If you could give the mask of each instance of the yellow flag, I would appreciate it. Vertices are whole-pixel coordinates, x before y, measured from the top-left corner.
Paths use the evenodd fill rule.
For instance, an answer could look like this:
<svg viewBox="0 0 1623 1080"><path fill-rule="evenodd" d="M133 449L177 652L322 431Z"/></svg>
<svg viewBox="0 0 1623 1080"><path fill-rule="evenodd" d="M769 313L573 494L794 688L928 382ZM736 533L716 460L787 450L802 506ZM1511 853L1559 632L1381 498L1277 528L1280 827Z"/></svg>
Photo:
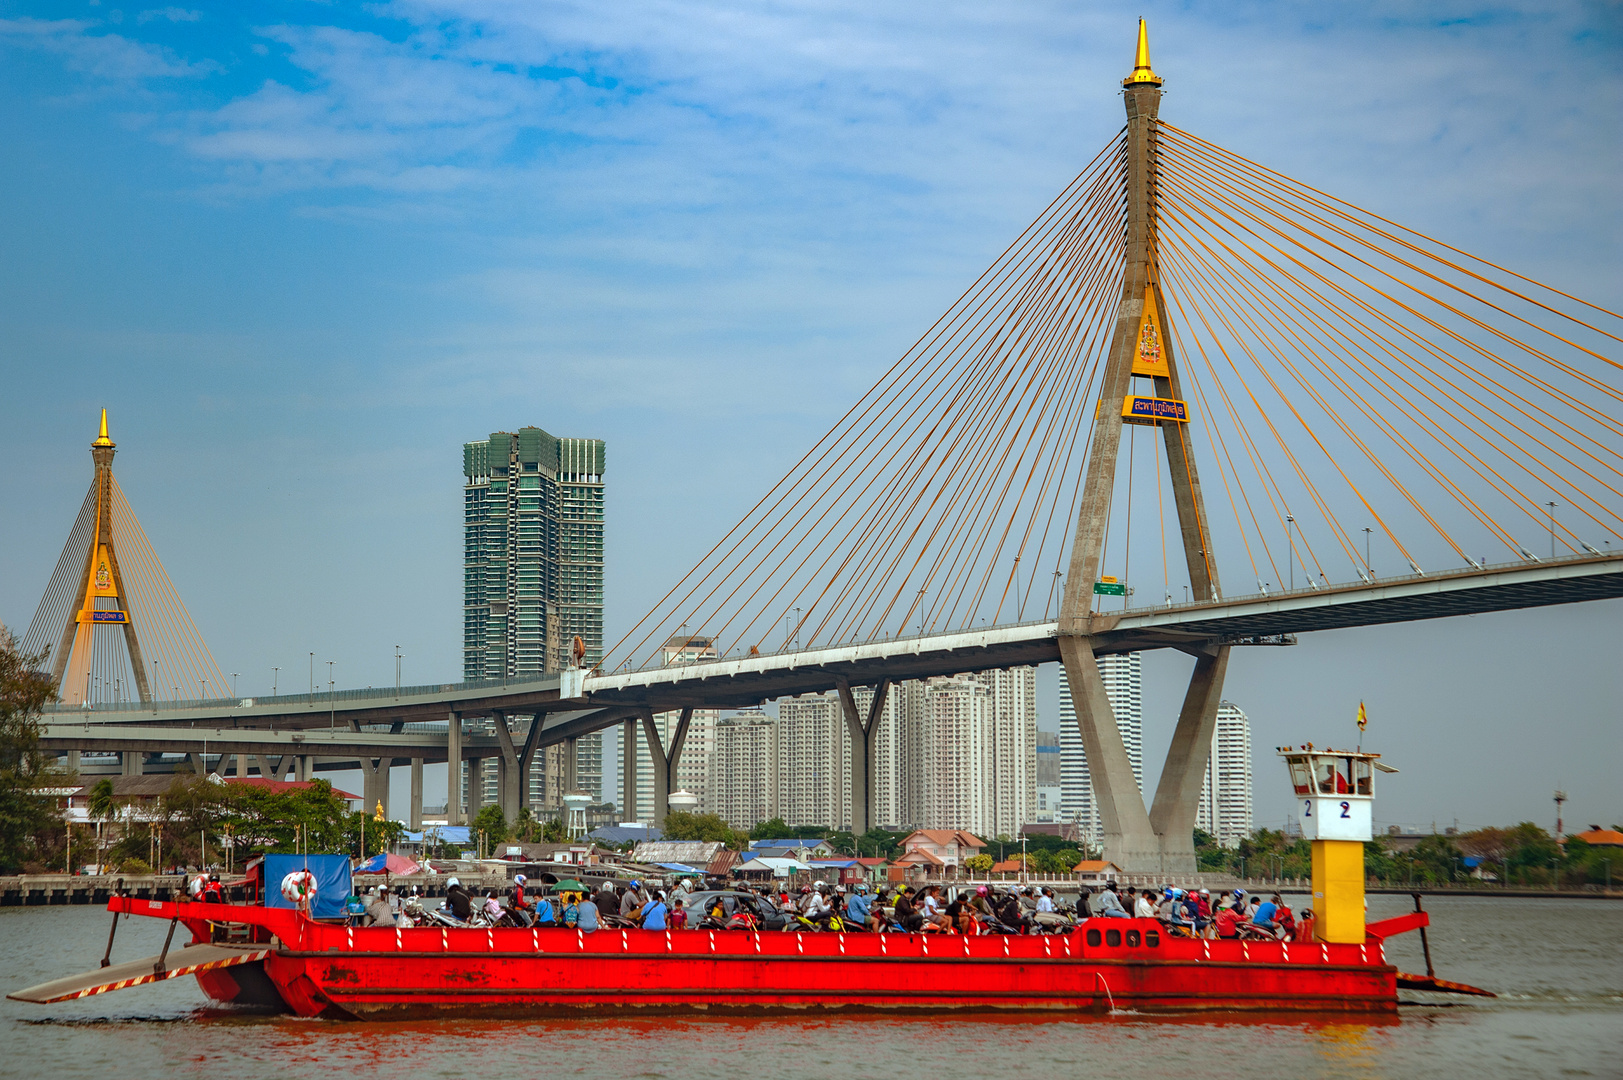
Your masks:
<svg viewBox="0 0 1623 1080"><path fill-rule="evenodd" d="M1367 724L1367 715L1364 703L1360 700L1357 716L1357 725L1361 733L1365 731Z"/></svg>

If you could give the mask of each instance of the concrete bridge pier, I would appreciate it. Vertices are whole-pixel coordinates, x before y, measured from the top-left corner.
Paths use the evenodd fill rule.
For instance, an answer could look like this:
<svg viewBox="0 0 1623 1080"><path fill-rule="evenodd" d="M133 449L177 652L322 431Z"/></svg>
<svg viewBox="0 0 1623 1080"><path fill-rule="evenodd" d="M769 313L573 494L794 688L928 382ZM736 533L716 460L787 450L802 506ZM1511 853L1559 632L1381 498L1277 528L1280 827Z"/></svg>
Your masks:
<svg viewBox="0 0 1623 1080"><path fill-rule="evenodd" d="M521 744L515 744L512 731L508 724L508 714L494 713L493 720L501 751L498 760L498 786L500 802L504 815L510 824L518 818L520 809L529 803L528 778L543 726L543 714L533 714Z"/></svg>
<svg viewBox="0 0 1623 1080"><path fill-rule="evenodd" d="M139 751L122 751L120 755L123 776L137 776L144 775L144 753Z"/></svg>
<svg viewBox="0 0 1623 1080"><path fill-rule="evenodd" d="M889 679L878 682L865 716L859 709L849 683L842 678L838 683L839 698L852 747L850 767L851 789L851 825L854 836L860 837L872 827L872 782L877 721L883 712L890 687ZM836 760L833 764L837 774L840 763ZM833 743L838 754L838 739Z"/></svg>
<svg viewBox="0 0 1623 1080"><path fill-rule="evenodd" d="M422 830L423 804L424 763L422 758L411 758L410 763L410 801L409 805L408 828L414 832Z"/></svg>
<svg viewBox="0 0 1623 1080"><path fill-rule="evenodd" d="M1163 867L1171 872L1194 873L1198 869L1193 844L1193 831L1213 740L1231 646L1217 645L1193 650L1196 662L1151 808L1150 823L1160 842Z"/></svg>
<svg viewBox="0 0 1623 1080"><path fill-rule="evenodd" d="M464 820L464 794L462 738L462 719L459 712L448 712L447 800L446 805L447 825L461 825Z"/></svg>
<svg viewBox="0 0 1623 1080"><path fill-rule="evenodd" d="M483 756L469 756L466 761L465 823L471 826L474 819L485 804L484 761Z"/></svg>
<svg viewBox="0 0 1623 1080"><path fill-rule="evenodd" d="M691 705L681 709L669 750L663 747L652 708L641 709L641 723L651 759L653 776L653 804L652 813L653 825L660 827L669 811L669 795L676 787L676 771L694 710Z"/></svg>
<svg viewBox="0 0 1623 1080"><path fill-rule="evenodd" d="M625 822L636 822L638 812L636 786L636 734L638 721L634 718L625 720L622 729L622 741L620 757L621 772L620 795L620 821Z"/></svg>
<svg viewBox="0 0 1623 1080"><path fill-rule="evenodd" d="M1105 855L1128 873L1195 873L1197 868L1192 836L1231 647L1224 645L1192 646L1196 664L1163 769L1151 811L1147 814L1088 638L1061 636L1060 647L1102 826Z"/></svg>
<svg viewBox="0 0 1623 1080"><path fill-rule="evenodd" d="M363 806L368 817L374 814L378 805L381 804L386 818L390 816L390 801L389 797L390 773L394 760L392 757L373 758L363 757L358 760L363 779ZM302 772L304 763L310 761L307 757L300 760L298 771Z"/></svg>

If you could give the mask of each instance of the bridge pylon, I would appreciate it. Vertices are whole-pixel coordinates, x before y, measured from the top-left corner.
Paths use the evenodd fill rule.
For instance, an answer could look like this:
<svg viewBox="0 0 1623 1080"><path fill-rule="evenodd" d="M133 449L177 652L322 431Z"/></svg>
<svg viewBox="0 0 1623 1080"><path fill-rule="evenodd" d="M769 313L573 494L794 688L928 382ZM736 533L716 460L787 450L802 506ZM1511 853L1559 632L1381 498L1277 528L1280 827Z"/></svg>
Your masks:
<svg viewBox="0 0 1623 1080"><path fill-rule="evenodd" d="M132 700L226 698L232 687L203 642L111 472L116 445L109 437L106 409L102 409L99 433L90 448L95 468L92 484L21 647L25 655L43 655L65 704L84 705Z"/></svg>
<svg viewBox="0 0 1623 1080"><path fill-rule="evenodd" d="M1094 636L1115 618L1094 615L1093 602L1116 482L1121 434L1127 422L1161 428L1180 535L1194 600L1217 600L1219 585L1189 428L1193 413L1184 400L1157 264L1157 121L1163 80L1151 68L1146 23L1140 18L1134 70L1123 82L1127 118L1125 172L1127 223L1124 270L1112 341L1105 365L1058 624L1059 643L1101 820L1106 855L1124 870L1139 872L1192 872L1196 869L1192 838L1197 806L1228 661L1228 645L1192 643L1196 664L1152 808L1146 811L1096 662Z"/></svg>

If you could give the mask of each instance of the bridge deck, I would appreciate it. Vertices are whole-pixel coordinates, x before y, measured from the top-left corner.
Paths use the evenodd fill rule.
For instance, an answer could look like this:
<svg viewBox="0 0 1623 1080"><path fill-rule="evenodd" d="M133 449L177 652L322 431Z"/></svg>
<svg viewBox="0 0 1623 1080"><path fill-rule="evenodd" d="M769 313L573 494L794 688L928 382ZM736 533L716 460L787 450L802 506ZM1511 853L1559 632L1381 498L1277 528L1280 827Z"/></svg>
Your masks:
<svg viewBox="0 0 1623 1080"><path fill-rule="evenodd" d="M861 685L1057 661L1059 625L1048 621L884 640L593 676L584 680L584 697L562 699L558 677L511 685L459 685L349 693L321 702L300 696L292 708L274 698L245 706L229 701L196 708L46 713L54 737L61 725L129 731L126 725L168 727L216 724L222 731L276 728L277 749L288 750L286 730L351 725L444 721L450 712L474 717L495 711L546 714L542 745L609 727L645 708L666 709L684 706L735 708L783 697L832 690L842 680ZM1276 643L1285 635L1623 597L1623 552L1425 575L1092 616L1072 631L1092 637L1097 652L1116 653L1157 648L1196 649L1213 642ZM364 734L343 752L386 752ZM301 752L337 755L341 729L330 747L307 745ZM489 747L469 741L464 756L489 756ZM416 741L437 741L444 736L423 732Z"/></svg>

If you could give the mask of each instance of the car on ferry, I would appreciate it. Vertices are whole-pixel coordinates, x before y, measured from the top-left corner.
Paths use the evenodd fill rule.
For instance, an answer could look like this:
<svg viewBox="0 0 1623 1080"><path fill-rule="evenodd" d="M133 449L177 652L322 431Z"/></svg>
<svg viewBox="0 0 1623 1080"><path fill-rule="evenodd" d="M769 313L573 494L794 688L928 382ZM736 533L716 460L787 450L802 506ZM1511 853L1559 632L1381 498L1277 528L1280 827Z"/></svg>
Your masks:
<svg viewBox="0 0 1623 1080"><path fill-rule="evenodd" d="M672 894L671 900L681 899L689 913L689 927L696 927L698 923L714 905L717 899L732 897L735 905L742 905L754 913L762 930L783 931L788 924L788 917L766 898L754 893L730 890L700 890L686 896L679 892Z"/></svg>

